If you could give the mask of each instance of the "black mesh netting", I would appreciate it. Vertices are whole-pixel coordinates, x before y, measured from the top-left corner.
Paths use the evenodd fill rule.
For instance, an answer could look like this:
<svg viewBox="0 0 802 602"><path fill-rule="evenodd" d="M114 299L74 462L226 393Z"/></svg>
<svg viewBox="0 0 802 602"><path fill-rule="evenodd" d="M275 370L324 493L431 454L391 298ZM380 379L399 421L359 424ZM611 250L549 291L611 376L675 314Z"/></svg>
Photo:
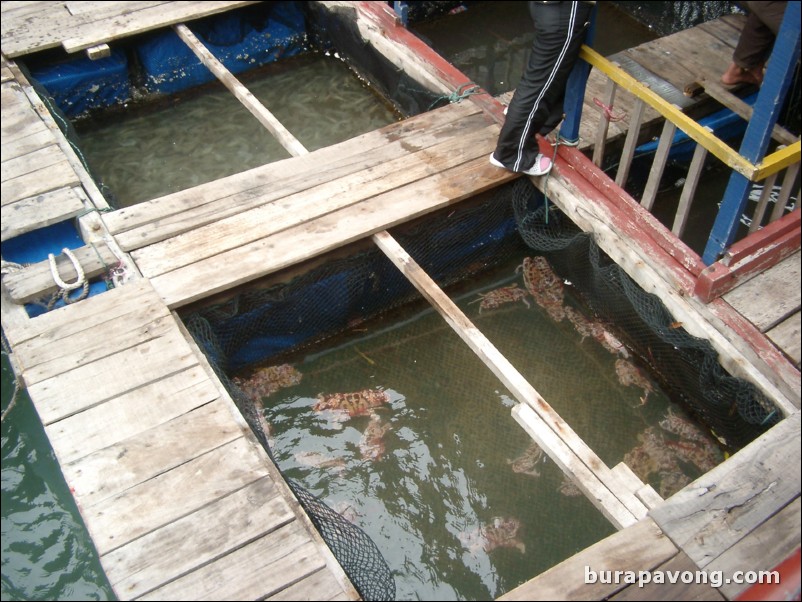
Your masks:
<svg viewBox="0 0 802 602"><path fill-rule="evenodd" d="M272 457L260 409L228 378L250 365L308 348L363 321L400 306L422 301L422 297L385 255L373 247L327 263L286 283L240 292L224 303L196 310L183 316L184 321L262 444ZM507 187L489 193L466 209L448 211L394 231L393 235L432 277L443 287L485 270L525 248L515 233L515 221L509 200L515 189ZM395 596L395 583L390 570L377 547L362 530L342 517L291 479L285 477L300 502L364 600L392 600Z"/></svg>
<svg viewBox="0 0 802 602"><path fill-rule="evenodd" d="M554 206L546 203L528 179L522 178L460 205L391 231L392 236L443 289L533 250L547 259L556 273L569 282L597 318L615 326L616 333L651 371L660 384L733 450L743 446L782 418L772 403L753 384L730 376L721 368L712 345L685 332L656 297L644 292L615 264L605 257L589 234L583 233ZM385 255L373 247L326 262L289 281L239 292L225 302L196 309L182 317L271 457L261 408L228 378L257 363L274 362L314 346L383 313L410 303L425 303L420 295ZM394 578L376 546L364 532L287 478L298 499L364 599L389 600L395 596Z"/></svg>
<svg viewBox="0 0 802 602"><path fill-rule="evenodd" d="M782 418L778 408L750 382L730 376L720 365L716 351L709 342L691 335L671 315L658 297L644 291L616 264L606 257L589 234L579 231L572 222L553 209L547 213L544 206L529 211L524 201L513 201L521 234L527 245L545 257L560 276L571 282L594 313L604 321L615 326L621 337L642 361L649 366L653 375L672 396L712 430L733 451L748 443Z"/></svg>

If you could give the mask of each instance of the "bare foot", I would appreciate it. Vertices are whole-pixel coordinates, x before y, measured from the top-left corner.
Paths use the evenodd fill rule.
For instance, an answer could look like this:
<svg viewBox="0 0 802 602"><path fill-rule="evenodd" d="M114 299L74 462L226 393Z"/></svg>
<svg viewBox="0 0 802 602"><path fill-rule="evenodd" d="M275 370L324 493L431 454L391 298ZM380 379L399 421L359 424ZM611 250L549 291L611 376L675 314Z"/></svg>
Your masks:
<svg viewBox="0 0 802 602"><path fill-rule="evenodd" d="M730 86L742 83L752 84L758 86L762 85L763 75L762 67L756 67L749 69L742 68L733 63L731 63L728 69L721 77L721 83Z"/></svg>

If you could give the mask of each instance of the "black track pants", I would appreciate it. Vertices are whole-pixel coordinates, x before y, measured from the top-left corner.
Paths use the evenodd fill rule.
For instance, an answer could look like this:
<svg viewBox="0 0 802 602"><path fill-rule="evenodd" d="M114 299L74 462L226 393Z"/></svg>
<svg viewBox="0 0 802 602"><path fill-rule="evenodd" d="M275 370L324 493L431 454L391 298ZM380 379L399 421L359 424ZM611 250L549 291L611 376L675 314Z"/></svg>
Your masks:
<svg viewBox="0 0 802 602"><path fill-rule="evenodd" d="M529 7L535 30L535 37L527 66L510 102L494 155L506 167L514 171L521 171L529 168L534 164L538 151L536 133L546 134L556 127L561 121L566 82L576 61L585 36L592 8L592 4L585 2L529 2Z"/></svg>

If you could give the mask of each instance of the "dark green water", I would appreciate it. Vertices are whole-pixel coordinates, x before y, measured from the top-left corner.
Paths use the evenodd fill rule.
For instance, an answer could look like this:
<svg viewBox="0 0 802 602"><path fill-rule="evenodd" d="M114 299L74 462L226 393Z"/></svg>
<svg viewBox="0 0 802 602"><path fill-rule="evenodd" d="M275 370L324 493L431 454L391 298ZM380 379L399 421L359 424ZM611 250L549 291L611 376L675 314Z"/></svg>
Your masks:
<svg viewBox="0 0 802 602"><path fill-rule="evenodd" d="M101 568L94 549L34 407L23 390L2 423L2 600L111 600L116 599ZM14 376L4 351L2 355L2 407L4 414L14 396Z"/></svg>
<svg viewBox="0 0 802 602"><path fill-rule="evenodd" d="M529 440L510 416L511 398L436 315L426 312L399 325L376 325L371 335L308 359L297 367L305 374L303 384L270 405L275 425L291 417L309 429L303 436L300 427L276 434L277 447L287 470L364 527L383 550L396 575L401 599L482 599L499 594L611 532L611 528L586 499L561 494L562 476L550 460L537 465L540 476L511 472L509 462L525 453ZM23 394L2 424L2 600L53 600L114 599L33 406ZM93 167L125 206L288 156L226 91L219 91L81 133L84 151ZM642 393L630 387L617 393L600 393L602 386L616 386L613 356L578 339L562 351L553 342L572 327L539 319L537 331L521 338L521 329L539 310L519 304L482 313L477 322L548 400L594 448L605 432L601 416L624 433L612 448L603 445L596 451L612 466L638 441L637 435L662 416L668 402L659 396L645 406L636 408ZM299 59L291 69L266 69L264 87L241 78L310 151L389 123L398 118L334 57ZM475 82L496 94L515 86L531 42L529 16L520 2L498 2L475 5L464 13L416 28ZM380 416L392 427L385 435L386 453L374 462L360 458L359 441L370 420L365 417L327 427L309 408L321 391L343 391L381 386L392 399ZM644 27L603 8L595 44L603 55L652 39ZM520 523L520 547L484 550L476 535L497 517L513 518ZM320 471L293 461L306 440L315 452L342 455L344 470L333 481ZM569 356L578 370L599 375L598 379L571 379L571 394L559 369ZM461 299L466 312L475 318L477 291L488 292L493 283L471 283L479 287ZM8 407L13 389L13 376L3 356L2 408ZM384 523L370 520L378 514L388 518ZM504 442L488 450L487 441Z"/></svg>
<svg viewBox="0 0 802 602"><path fill-rule="evenodd" d="M327 343L317 351L288 361L297 376L294 383L265 397L253 396L271 429L272 453L283 471L370 535L392 568L399 600L478 600L495 598L612 533L615 529L589 501L569 485L559 468L538 449L510 413L517 401L434 310L411 306L391 317L360 324L350 337ZM683 414L650 379L632 386L620 369L627 351L613 352L597 340L578 331L570 319L556 320L529 295L495 305L495 291L514 284L522 292L526 287L516 268L524 259L520 257L490 274L449 292L461 309L610 467L624 461L665 497L724 459L714 442L682 419ZM373 410L349 416L347 402L333 408L316 407L320 399L336 394L365 399L370 391L387 397ZM241 383L265 383L262 371L237 376ZM491 534L498 523L511 529L500 541ZM681 436L671 432L668 418L689 429ZM564 303L574 309L583 309L569 291ZM261 369L276 369L267 362Z"/></svg>

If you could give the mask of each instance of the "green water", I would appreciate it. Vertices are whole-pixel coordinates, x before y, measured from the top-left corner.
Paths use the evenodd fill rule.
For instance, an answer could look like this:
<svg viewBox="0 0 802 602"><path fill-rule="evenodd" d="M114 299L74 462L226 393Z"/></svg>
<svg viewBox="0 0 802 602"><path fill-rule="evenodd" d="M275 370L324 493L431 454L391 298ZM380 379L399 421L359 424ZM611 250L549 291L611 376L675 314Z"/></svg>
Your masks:
<svg viewBox="0 0 802 602"><path fill-rule="evenodd" d="M100 566L95 549L88 535L37 414L27 394L23 390L2 423L2 600L115 600L114 595ZM14 398L14 376L4 351L2 355L2 407L4 414Z"/></svg>
<svg viewBox="0 0 802 602"><path fill-rule="evenodd" d="M529 451L532 440L510 414L516 400L434 310L412 306L390 317L360 324L349 337L334 341L302 357L287 360L301 380L265 397L253 396L271 429L272 453L283 471L370 535L395 575L398 600L474 600L495 598L615 531L612 526L588 500L570 487L559 468L546 456ZM593 338L583 337L569 320L556 321L529 296L494 307L492 292L513 284L523 290L522 276L514 271L523 256L485 277L449 291L462 310L610 467L630 458L633 470L667 497L704 471L676 451L693 449L715 463L724 459L709 436L702 445L675 436L659 425L671 413L683 415L651 379L646 389L621 382L616 367L626 350L614 354ZM369 391L384 392L387 401L361 416L315 407L321 396ZM499 523L516 526L499 547L489 546L482 530ZM262 371L235 376L243 384L266 381ZM569 290L564 303L581 309Z"/></svg>
<svg viewBox="0 0 802 602"><path fill-rule="evenodd" d="M189 95L141 109L107 123L88 122L77 125L81 148L95 177L113 192L118 207L125 207L202 184L288 157L289 153L222 84L216 83L199 95ZM380 101L367 84L360 79L337 57L320 53L310 54L269 65L239 78L243 84L309 152L385 126L401 118L388 105Z"/></svg>

